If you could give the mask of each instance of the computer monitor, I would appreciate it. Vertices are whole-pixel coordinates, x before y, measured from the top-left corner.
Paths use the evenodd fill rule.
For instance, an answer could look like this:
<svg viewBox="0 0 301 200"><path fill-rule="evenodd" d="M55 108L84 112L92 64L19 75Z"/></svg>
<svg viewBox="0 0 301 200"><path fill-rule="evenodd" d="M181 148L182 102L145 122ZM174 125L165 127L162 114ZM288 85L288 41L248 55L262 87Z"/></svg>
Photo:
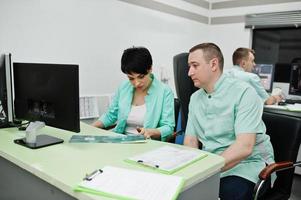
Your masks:
<svg viewBox="0 0 301 200"><path fill-rule="evenodd" d="M301 96L301 63L292 63L291 68L290 82L289 87L289 94L294 95L296 95Z"/></svg>
<svg viewBox="0 0 301 200"><path fill-rule="evenodd" d="M0 128L4 128L9 127L13 125L13 101L12 86L11 65L11 54L0 54Z"/></svg>
<svg viewBox="0 0 301 200"><path fill-rule="evenodd" d="M26 120L31 122L38 121L45 122L46 125L50 126L75 132L80 132L79 111L79 76L78 65L56 64L30 63L13 63L13 69L15 100L15 115L17 119ZM34 148L37 148L36 143Z"/></svg>
<svg viewBox="0 0 301 200"><path fill-rule="evenodd" d="M254 73L258 74L258 75L260 78L262 84L264 88L267 92L271 92L273 88L274 72L274 65L272 64L256 64L256 65L254 69Z"/></svg>
<svg viewBox="0 0 301 200"><path fill-rule="evenodd" d="M290 81L291 65L291 63L276 63L275 66L274 78L274 82L289 83Z"/></svg>

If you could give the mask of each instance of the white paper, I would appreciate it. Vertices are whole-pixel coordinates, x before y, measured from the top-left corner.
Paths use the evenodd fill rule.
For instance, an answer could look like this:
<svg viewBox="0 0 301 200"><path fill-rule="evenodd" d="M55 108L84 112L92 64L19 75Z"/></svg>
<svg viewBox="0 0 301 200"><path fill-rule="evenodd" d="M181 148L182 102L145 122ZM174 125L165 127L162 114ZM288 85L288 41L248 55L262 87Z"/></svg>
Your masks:
<svg viewBox="0 0 301 200"><path fill-rule="evenodd" d="M286 105L287 109L291 111L301 111L301 104L299 104L295 103L295 104Z"/></svg>
<svg viewBox="0 0 301 200"><path fill-rule="evenodd" d="M138 162L140 161L142 165L143 164L158 168L162 170L168 171L172 171L176 169L180 168L190 163L199 158L206 156L206 154L198 150L186 149L182 148L178 148L170 146L165 146L149 152L129 158L129 160L132 160Z"/></svg>
<svg viewBox="0 0 301 200"><path fill-rule="evenodd" d="M166 175L162 174L158 174L147 172L138 171L115 167L107 166L102 169L104 171L96 176L90 181L83 181L79 186L91 189L107 193L136 199L151 200L171 200L174 196L180 189L181 184L183 180L182 177Z"/></svg>

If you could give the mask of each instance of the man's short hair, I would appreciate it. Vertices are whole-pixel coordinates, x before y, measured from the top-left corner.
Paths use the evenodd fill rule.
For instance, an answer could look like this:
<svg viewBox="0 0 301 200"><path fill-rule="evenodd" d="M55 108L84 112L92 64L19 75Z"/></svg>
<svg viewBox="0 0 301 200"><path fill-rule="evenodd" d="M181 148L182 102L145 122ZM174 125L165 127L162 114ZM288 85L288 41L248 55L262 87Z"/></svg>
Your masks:
<svg viewBox="0 0 301 200"><path fill-rule="evenodd" d="M239 65L242 60L244 60L248 59L249 55L249 53L253 53L251 54L255 55L255 51L253 49L240 47L241 48L237 48L234 52L232 56L233 65Z"/></svg>
<svg viewBox="0 0 301 200"><path fill-rule="evenodd" d="M192 47L189 51L189 53L193 52L199 49L203 51L204 59L205 59L207 63L214 58L217 58L219 62L219 67L222 72L223 70L224 60L223 55L220 49L216 44L212 43L202 43Z"/></svg>
<svg viewBox="0 0 301 200"><path fill-rule="evenodd" d="M152 67L152 57L148 49L144 47L134 47L124 50L121 60L121 71L126 74L130 74L134 73L141 74L147 74L148 72Z"/></svg>

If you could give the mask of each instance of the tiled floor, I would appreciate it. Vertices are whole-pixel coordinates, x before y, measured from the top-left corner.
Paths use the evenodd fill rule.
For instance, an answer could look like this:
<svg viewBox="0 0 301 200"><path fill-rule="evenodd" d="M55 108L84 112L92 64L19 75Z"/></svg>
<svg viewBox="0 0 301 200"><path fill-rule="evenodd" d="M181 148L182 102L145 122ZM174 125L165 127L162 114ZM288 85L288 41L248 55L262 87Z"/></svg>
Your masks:
<svg viewBox="0 0 301 200"><path fill-rule="evenodd" d="M290 200L301 200L301 175L295 175L293 184L292 191L291 195Z"/></svg>

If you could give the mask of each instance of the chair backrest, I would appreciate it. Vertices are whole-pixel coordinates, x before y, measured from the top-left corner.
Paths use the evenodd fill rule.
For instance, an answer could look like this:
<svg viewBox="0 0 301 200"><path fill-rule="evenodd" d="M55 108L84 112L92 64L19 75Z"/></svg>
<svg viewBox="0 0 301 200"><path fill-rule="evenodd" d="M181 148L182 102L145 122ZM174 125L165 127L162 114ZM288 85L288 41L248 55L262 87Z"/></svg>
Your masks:
<svg viewBox="0 0 301 200"><path fill-rule="evenodd" d="M177 142L176 141L176 139L177 133L176 135L177 125L178 119L180 108L180 103L179 99L175 98L174 101L174 106L175 122L174 133L166 138L166 142L173 143Z"/></svg>
<svg viewBox="0 0 301 200"><path fill-rule="evenodd" d="M283 161L289 161L296 162L297 157L300 144L301 136L301 118L293 117L285 115L266 112L264 112L263 116L263 120L267 128L267 133L270 137L274 150L275 160L276 162ZM268 196L262 199L276 199L275 196L279 197L279 199L288 199L291 192L294 174L294 169L285 170L277 172L277 178L274 184L272 189L266 193Z"/></svg>
<svg viewBox="0 0 301 200"><path fill-rule="evenodd" d="M180 103L179 99L175 98L174 101L174 106L175 120L175 126L174 130L175 132L177 128L177 124L180 108Z"/></svg>
<svg viewBox="0 0 301 200"><path fill-rule="evenodd" d="M188 115L188 107L190 99L191 94L195 92L195 91L199 89L195 87L192 80L191 79L188 75L188 69L189 71L188 64L188 57L189 53L182 53L177 55L173 57L174 78L175 86L177 94L178 97L180 101L181 111L181 120L182 118L181 125L183 130L187 129L186 128L187 119Z"/></svg>

